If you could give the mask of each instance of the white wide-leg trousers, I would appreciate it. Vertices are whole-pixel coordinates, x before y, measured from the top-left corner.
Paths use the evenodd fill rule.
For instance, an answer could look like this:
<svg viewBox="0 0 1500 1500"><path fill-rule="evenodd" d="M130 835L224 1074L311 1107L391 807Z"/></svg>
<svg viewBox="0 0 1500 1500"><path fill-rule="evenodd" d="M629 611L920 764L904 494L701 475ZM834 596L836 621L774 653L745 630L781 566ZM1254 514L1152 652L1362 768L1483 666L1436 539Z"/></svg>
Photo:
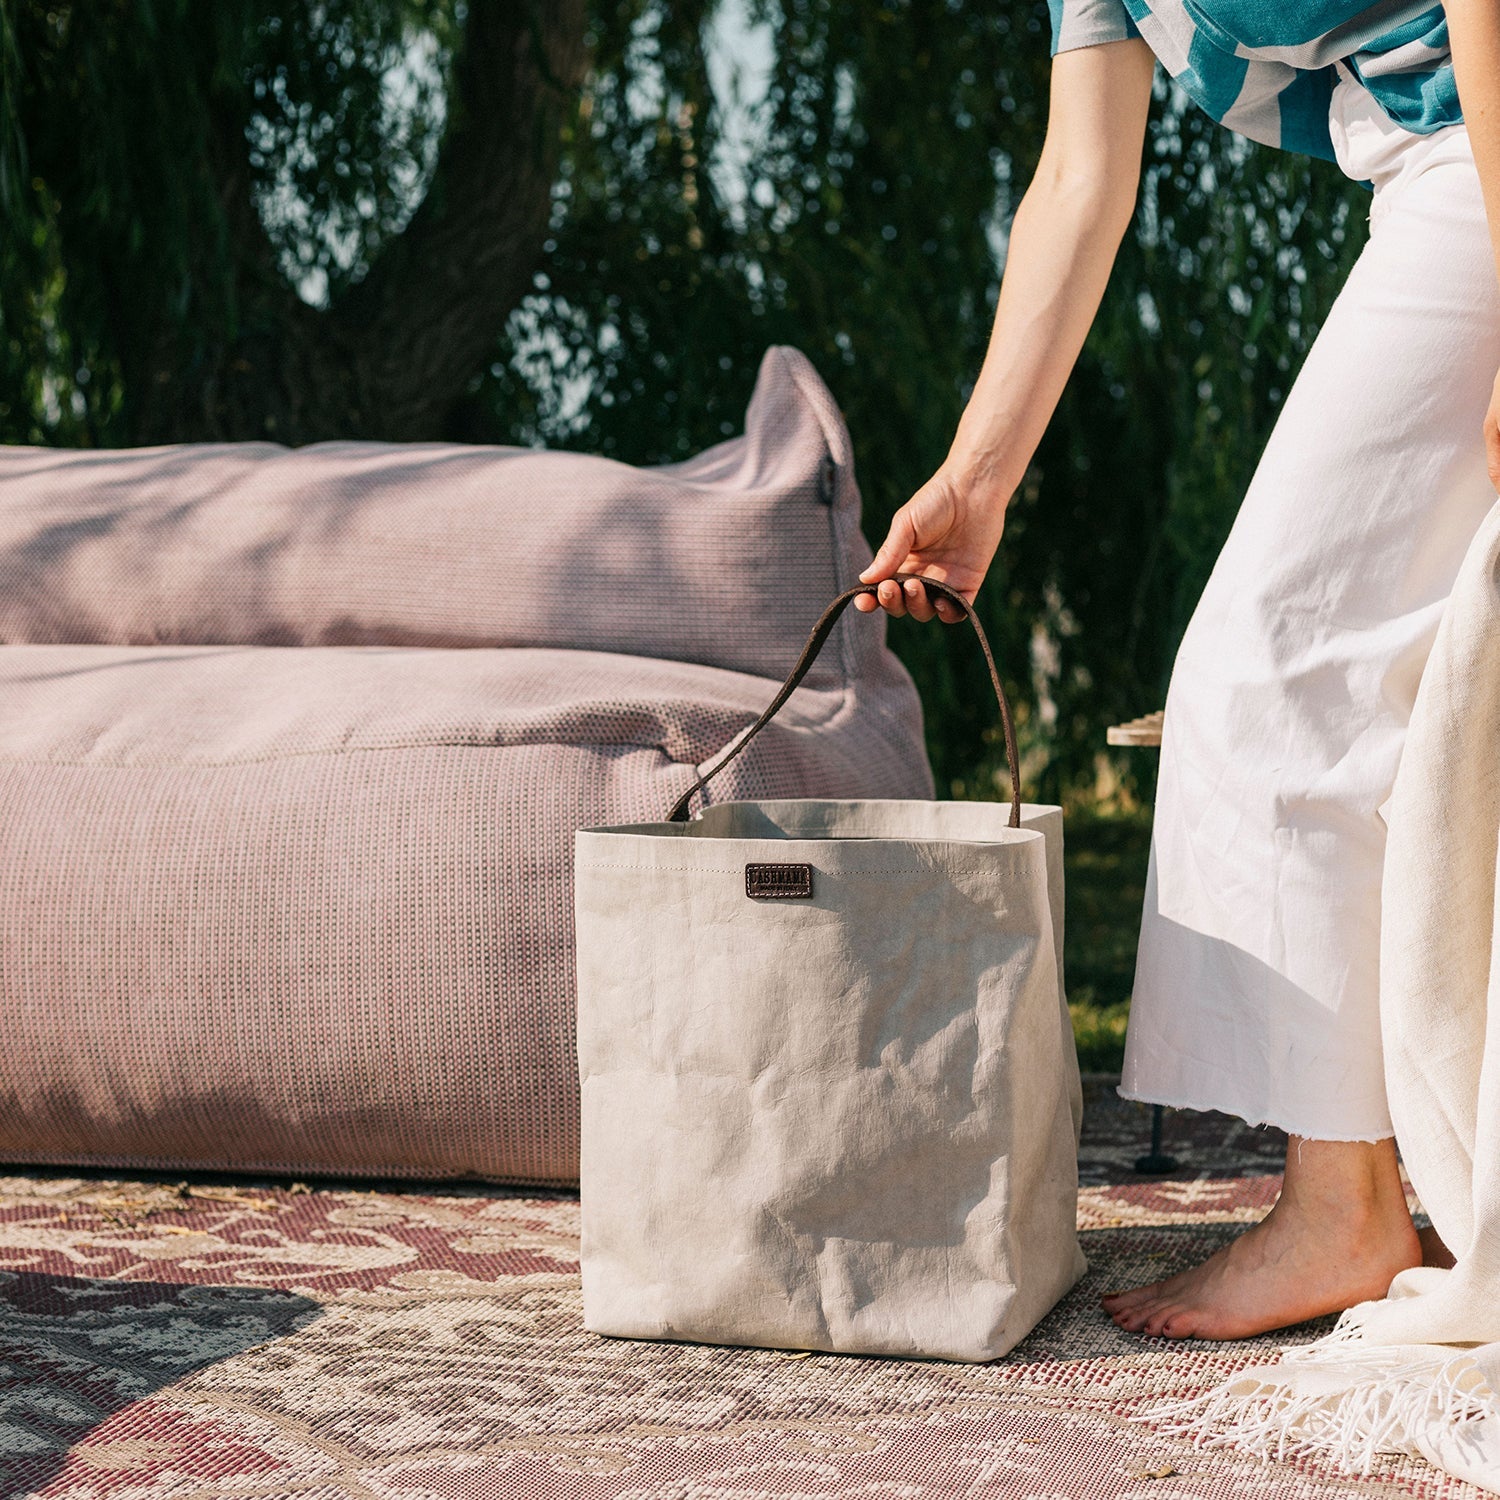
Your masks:
<svg viewBox="0 0 1500 1500"><path fill-rule="evenodd" d="M1381 808L1391 789L1420 675L1463 554L1496 496L1487 476L1481 424L1500 362L1500 294L1475 164L1463 126L1417 137L1389 123L1361 94L1338 86L1331 120L1342 169L1374 184L1370 238L1296 379L1176 659L1167 702L1152 851L1121 1092L1127 1099L1226 1112L1313 1139L1372 1140L1390 1135L1377 1005L1381 878L1385 839Z"/></svg>

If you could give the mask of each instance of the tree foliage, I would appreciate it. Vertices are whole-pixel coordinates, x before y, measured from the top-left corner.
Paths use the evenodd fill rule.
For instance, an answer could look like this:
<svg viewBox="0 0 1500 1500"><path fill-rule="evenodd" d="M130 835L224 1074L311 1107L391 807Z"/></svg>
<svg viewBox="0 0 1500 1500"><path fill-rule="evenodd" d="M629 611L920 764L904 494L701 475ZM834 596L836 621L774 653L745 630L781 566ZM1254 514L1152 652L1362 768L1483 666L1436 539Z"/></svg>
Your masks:
<svg viewBox="0 0 1500 1500"><path fill-rule="evenodd" d="M8 255L0 265L0 309L6 336L5 400L13 429L29 418L50 440L103 442L272 437L295 443L328 436L415 438L437 433L494 348L507 312L527 290L550 211L564 119L575 110L584 64L584 0L473 0L465 9L442 0L262 0L110 0L100 5L1 0L11 105L0 179Z"/></svg>
<svg viewBox="0 0 1500 1500"><path fill-rule="evenodd" d="M515 0L219 0L116 0L90 5L0 0L0 435L8 440L106 444L212 436L452 438L584 446L637 462L676 459L735 430L764 345L793 342L809 353L841 400L855 438L871 536L941 459L984 349L1009 219L1042 146L1048 67L1046 6L1022 0L599 0L588 9ZM1141 204L1084 356L1015 503L982 607L1021 697L1031 790L1053 797L1094 783L1104 724L1160 703L1171 655L1285 392L1361 241L1366 195L1329 166L1248 146L1158 84ZM940 786L983 796L993 790L996 753L983 673L961 635L906 625L893 634L924 690ZM738 97L728 62L751 60Z"/></svg>

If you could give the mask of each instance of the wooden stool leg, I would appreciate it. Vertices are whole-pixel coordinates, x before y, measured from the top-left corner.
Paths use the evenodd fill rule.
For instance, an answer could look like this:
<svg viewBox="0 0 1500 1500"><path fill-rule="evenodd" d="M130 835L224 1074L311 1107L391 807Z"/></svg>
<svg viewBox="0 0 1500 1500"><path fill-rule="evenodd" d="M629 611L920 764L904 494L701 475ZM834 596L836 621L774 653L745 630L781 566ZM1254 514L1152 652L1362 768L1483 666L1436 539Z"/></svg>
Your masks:
<svg viewBox="0 0 1500 1500"><path fill-rule="evenodd" d="M1159 711L1109 728L1106 738L1109 745L1161 747L1164 723L1164 711ZM1135 1161L1135 1172L1145 1175L1170 1173L1178 1168L1178 1160L1162 1151L1164 1112L1162 1105L1154 1105L1152 1115L1149 1152Z"/></svg>
<svg viewBox="0 0 1500 1500"><path fill-rule="evenodd" d="M1164 1108L1160 1105L1153 1105L1149 1153L1136 1159L1134 1166L1136 1172L1145 1175L1170 1173L1178 1168L1178 1159L1163 1153Z"/></svg>

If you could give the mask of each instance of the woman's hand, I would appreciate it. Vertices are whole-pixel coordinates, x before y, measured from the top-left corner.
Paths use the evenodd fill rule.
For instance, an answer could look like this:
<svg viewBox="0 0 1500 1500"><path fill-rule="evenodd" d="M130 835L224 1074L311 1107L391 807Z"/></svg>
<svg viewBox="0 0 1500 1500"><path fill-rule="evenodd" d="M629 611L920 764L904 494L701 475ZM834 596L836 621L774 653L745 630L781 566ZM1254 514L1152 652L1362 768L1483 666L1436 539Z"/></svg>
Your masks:
<svg viewBox="0 0 1500 1500"><path fill-rule="evenodd" d="M860 596L854 603L865 614L882 607L895 616L957 621L962 613L946 600L935 600L915 581L902 589L891 576L906 571L937 579L972 602L1001 540L1006 503L1034 453L1097 310L1118 248L1134 214L1155 68L1154 53L1140 37L1065 50L1053 60L1047 133L1038 167L1012 221L991 341L947 461L893 517L889 534L861 581L880 584L878 597Z"/></svg>
<svg viewBox="0 0 1500 1500"><path fill-rule="evenodd" d="M883 606L894 618L908 614L922 622L936 616L948 624L961 620L964 614L948 599L929 595L916 580L899 585L891 577L900 572L921 574L947 584L971 603L998 548L1004 525L1004 502L981 499L976 491L946 464L894 516L887 536L870 566L859 575L862 582L879 582L878 596L857 597L854 608L869 613Z"/></svg>

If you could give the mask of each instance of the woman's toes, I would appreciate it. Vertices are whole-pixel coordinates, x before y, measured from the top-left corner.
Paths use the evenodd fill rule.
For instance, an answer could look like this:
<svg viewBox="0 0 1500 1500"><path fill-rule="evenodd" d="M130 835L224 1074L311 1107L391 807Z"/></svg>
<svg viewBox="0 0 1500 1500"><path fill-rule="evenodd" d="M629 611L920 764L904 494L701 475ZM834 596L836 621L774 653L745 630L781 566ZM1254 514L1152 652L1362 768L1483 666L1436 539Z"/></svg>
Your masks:
<svg viewBox="0 0 1500 1500"><path fill-rule="evenodd" d="M1135 1331L1150 1315L1158 1304L1153 1300L1114 1310L1111 1316L1119 1326L1130 1331Z"/></svg>
<svg viewBox="0 0 1500 1500"><path fill-rule="evenodd" d="M1145 1320L1140 1331L1148 1337L1183 1338L1191 1336L1194 1319L1190 1310L1172 1302L1157 1308L1149 1318Z"/></svg>
<svg viewBox="0 0 1500 1500"><path fill-rule="evenodd" d="M1136 1311L1158 1303L1175 1292L1175 1288L1170 1280L1145 1285L1120 1293L1111 1294L1104 1304L1111 1315Z"/></svg>
<svg viewBox="0 0 1500 1500"><path fill-rule="evenodd" d="M1160 1305L1156 1298L1131 1307L1120 1309L1111 1314L1114 1322L1125 1331L1138 1332L1144 1327Z"/></svg>

